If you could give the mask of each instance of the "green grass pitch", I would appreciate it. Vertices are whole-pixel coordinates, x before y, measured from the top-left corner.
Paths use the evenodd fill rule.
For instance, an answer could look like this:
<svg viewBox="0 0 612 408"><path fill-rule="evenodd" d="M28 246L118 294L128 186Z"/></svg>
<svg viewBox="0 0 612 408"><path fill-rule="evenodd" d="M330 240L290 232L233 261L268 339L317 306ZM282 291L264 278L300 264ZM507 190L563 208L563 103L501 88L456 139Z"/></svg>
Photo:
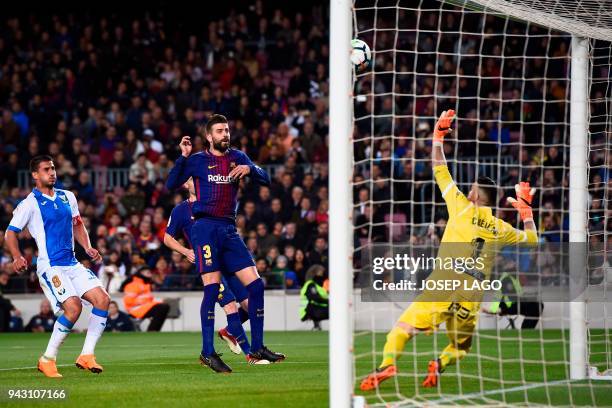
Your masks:
<svg viewBox="0 0 612 408"><path fill-rule="evenodd" d="M48 340L48 334L0 334L0 406L41 406L41 402L19 401L11 402L7 397L8 389L66 389L69 399L56 405L87 406L155 406L318 407L328 406L328 338L326 332L266 332L266 343L273 349L286 353L289 357L285 362L268 366L248 366L244 358L230 353L224 344L217 340L216 347L235 371L230 375L219 375L198 364L200 334L193 332L175 333L106 333L99 343L96 354L105 371L99 375L79 370L73 365L84 340L84 334L72 334L63 345L58 358L59 370L65 377L60 380L44 378L34 367ZM411 397L414 401L436 405L446 402L459 405L492 404L499 400L500 405L523 404L612 406L612 384L608 382L565 383L567 365L560 363L567 355L568 333L557 330L545 330L543 343L538 342L540 331L523 332L519 341L519 331L503 331L497 340L495 332L479 331L470 354L462 360L460 368L451 367L443 374L440 390L423 390L420 386L428 361L436 355L434 348L442 349L446 344L446 336L441 333L434 336L419 335L406 346L407 354L399 361L400 378L383 383L379 394L362 392L355 388L355 394L365 396L368 403L389 402ZM367 374L379 359L386 333L359 333L355 338L356 368L359 378ZM536 387L499 393L503 379L506 389L513 388L522 378ZM475 395L484 391L488 393L485 399ZM472 395L469 399L457 399L459 395ZM543 354L548 364L538 362ZM377 353L373 360L372 346ZM548 386L537 385L545 382L545 375ZM475 351L482 356L476 359Z"/></svg>
<svg viewBox="0 0 612 408"><path fill-rule="evenodd" d="M249 366L243 356L232 354L222 342L216 339L216 348L234 371L231 375L214 374L209 368L200 366L198 357L201 346L201 334L194 332L171 333L105 333L97 346L96 355L98 362L104 366L104 372L99 375L77 369L74 364L83 344L84 334L71 334L60 350L58 357L58 368L64 379L47 379L34 368L15 370L11 368L34 367L47 342L49 334L0 334L0 406L6 406L8 388L66 389L69 398L62 405L84 407L170 406L179 407L264 407L279 406L316 407L328 405L328 357L327 334L320 332L266 332L266 344L273 350L285 353L288 360L277 364L264 366ZM17 407L41 406L40 402L17 402L8 404Z"/></svg>
<svg viewBox="0 0 612 408"><path fill-rule="evenodd" d="M450 366L442 375L439 389L424 389L420 385L426 374L428 361L436 358L449 341L444 333L427 336L420 334L407 343L405 352L398 364L400 376L395 379L389 379L381 385L379 392L361 392L356 383L355 394L366 396L366 401L371 404L385 402L407 400L436 406L445 404L464 405L530 405L537 404L557 406L612 406L612 381L591 381L568 382L569 374L569 332L560 330L529 330L525 331L505 330L498 333L493 330L479 330L475 336L471 351L457 366ZM359 383L364 376L380 363L385 337L385 333L366 332L356 335L356 369ZM599 369L605 368L606 345L600 343L590 349L599 360ZM603 338L604 330L592 330L591 333ZM605 338L609 339L612 333L608 332ZM376 350L376 356L371 353L372 349ZM486 392L486 398L481 397Z"/></svg>

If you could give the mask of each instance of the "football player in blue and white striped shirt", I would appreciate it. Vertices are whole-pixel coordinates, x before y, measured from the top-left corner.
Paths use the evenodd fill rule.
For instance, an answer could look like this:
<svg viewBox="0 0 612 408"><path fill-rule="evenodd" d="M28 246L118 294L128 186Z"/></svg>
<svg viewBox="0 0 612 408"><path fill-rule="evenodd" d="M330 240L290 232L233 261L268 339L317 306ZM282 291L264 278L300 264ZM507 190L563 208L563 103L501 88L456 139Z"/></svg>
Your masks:
<svg viewBox="0 0 612 408"><path fill-rule="evenodd" d="M54 308L56 314L63 312L56 321L46 350L38 362L38 369L48 377L63 377L58 373L55 361L59 347L68 335L81 313L83 299L93 305L84 346L76 362L77 367L96 373L102 372L103 368L96 362L94 354L95 346L105 329L110 298L95 274L76 260L74 250L74 239L80 244L93 261L99 261L101 257L97 250L92 248L88 233L81 219L76 198L72 192L54 188L57 177L52 157L44 155L31 159L30 170L36 186L33 190L16 208L5 235L7 245L13 258L13 266L16 272L21 272L27 269L28 265L19 248L18 235L26 227L36 242L38 249L36 268L41 287Z"/></svg>

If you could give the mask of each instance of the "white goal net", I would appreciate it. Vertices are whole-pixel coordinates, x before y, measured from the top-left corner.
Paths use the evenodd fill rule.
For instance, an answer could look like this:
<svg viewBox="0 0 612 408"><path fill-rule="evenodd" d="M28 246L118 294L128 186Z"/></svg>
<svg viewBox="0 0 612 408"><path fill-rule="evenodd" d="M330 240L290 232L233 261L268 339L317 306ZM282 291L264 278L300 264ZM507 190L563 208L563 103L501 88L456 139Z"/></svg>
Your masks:
<svg viewBox="0 0 612 408"><path fill-rule="evenodd" d="M612 333L612 201L612 8L606 1L402 0L353 0L353 36L370 44L373 60L366 71L353 73L353 161L352 194L354 295L352 309L354 394L371 405L517 405L612 406ZM505 202L519 181L528 181L537 188L534 203L534 217L542 247L535 258L516 250L506 254L501 273L512 271L524 295L506 315L480 313L467 356L445 370L437 387L422 388L429 360L435 360L448 343L445 325L430 335L420 334L409 340L397 362L398 374L367 393L359 389L360 382L381 364L386 335L410 303L394 296L364 299L366 254L375 244L390 250L392 245L434 249L439 243L448 217L446 206L432 175L431 140L435 119L447 108L457 112L452 134L444 144L449 170L460 190L467 194L473 182L482 175L495 180L499 191L494 213L514 226L522 228L517 212ZM579 47L585 54L583 108L572 111L580 66L572 63L572 55ZM574 244L588 250L583 268L572 270ZM580 298L558 295L574 283L576 273L583 286ZM386 282L398 282L407 275L389 273L380 278ZM581 138L571 135L570 129L583 129ZM426 274L408 278L420 283ZM570 316L582 316L577 324ZM569 214L581 208L579 216ZM485 308L496 302L483 302Z"/></svg>

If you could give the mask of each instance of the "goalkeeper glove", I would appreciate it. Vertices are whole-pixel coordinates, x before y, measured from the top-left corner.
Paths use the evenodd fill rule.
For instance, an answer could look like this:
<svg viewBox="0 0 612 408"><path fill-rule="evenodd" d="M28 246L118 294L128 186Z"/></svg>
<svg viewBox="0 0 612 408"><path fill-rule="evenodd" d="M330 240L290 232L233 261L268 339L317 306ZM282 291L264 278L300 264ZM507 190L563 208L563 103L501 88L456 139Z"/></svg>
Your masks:
<svg viewBox="0 0 612 408"><path fill-rule="evenodd" d="M434 143L442 143L444 136L453 131L450 127L452 121L455 115L455 111L451 109L443 112L440 116L434 127L434 134L433 139Z"/></svg>
<svg viewBox="0 0 612 408"><path fill-rule="evenodd" d="M507 201L518 211L522 221L525 222L529 221L533 221L533 214L532 210L531 205L535 192L535 188L531 188L528 182L521 182L515 185L515 188L517 199L510 197L507 198Z"/></svg>

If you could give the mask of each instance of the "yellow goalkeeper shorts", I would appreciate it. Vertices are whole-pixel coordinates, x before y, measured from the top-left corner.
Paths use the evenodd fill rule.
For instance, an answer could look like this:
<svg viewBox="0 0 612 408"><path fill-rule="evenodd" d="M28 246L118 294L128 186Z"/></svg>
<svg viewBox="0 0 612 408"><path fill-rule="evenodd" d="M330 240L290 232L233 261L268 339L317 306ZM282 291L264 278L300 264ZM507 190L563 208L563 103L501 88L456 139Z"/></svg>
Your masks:
<svg viewBox="0 0 612 408"><path fill-rule="evenodd" d="M408 324L420 330L431 331L436 330L441 323L446 323L448 330L460 332L470 333L474 330L477 320L480 302L452 302L413 302L403 313L397 321Z"/></svg>

